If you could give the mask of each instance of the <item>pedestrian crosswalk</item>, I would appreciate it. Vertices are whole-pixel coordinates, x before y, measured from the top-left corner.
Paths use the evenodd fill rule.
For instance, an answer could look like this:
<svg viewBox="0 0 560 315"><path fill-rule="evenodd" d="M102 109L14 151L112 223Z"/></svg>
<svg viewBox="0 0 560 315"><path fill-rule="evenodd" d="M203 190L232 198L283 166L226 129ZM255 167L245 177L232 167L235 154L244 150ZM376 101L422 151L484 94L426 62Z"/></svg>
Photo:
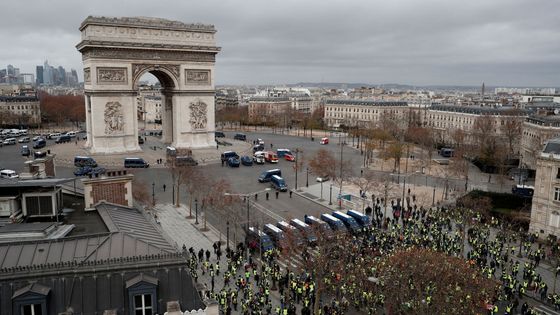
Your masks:
<svg viewBox="0 0 560 315"><path fill-rule="evenodd" d="M547 306L543 305L536 305L538 306L534 306L534 309L539 313L537 314L554 315L560 315L560 312L557 311Z"/></svg>
<svg viewBox="0 0 560 315"><path fill-rule="evenodd" d="M306 264L306 263L301 254L295 253L283 257L278 260L278 263L282 269L291 269L289 270L297 269L301 269L305 268ZM309 256L312 261L318 254L318 251L315 249L308 249Z"/></svg>

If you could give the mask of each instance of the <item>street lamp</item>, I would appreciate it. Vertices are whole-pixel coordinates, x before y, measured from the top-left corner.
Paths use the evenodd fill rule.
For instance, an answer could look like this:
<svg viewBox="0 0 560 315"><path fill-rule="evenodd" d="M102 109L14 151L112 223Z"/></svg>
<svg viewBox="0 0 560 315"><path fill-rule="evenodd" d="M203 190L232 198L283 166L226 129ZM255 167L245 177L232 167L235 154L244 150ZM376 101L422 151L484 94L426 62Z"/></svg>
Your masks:
<svg viewBox="0 0 560 315"><path fill-rule="evenodd" d="M229 220L227 220L226 225L227 229L226 227L226 237L227 241L226 246L226 248L229 252Z"/></svg>
<svg viewBox="0 0 560 315"><path fill-rule="evenodd" d="M306 187L310 186L309 185L309 167L307 167L306 182Z"/></svg>
<svg viewBox="0 0 560 315"><path fill-rule="evenodd" d="M247 224L246 228L248 229L250 224L250 197L254 195L256 195L263 192L267 192L271 190L271 188L264 188L266 189L260 191L243 194L238 194L225 192L223 196L237 196L243 198L247 203Z"/></svg>
<svg viewBox="0 0 560 315"><path fill-rule="evenodd" d="M296 155L295 162L295 188L297 192L298 186L298 162L299 164L298 156L299 150L297 147L295 150Z"/></svg>
<svg viewBox="0 0 560 315"><path fill-rule="evenodd" d="M333 186L331 182L330 187L330 192L329 205L332 205L332 188Z"/></svg>
<svg viewBox="0 0 560 315"><path fill-rule="evenodd" d="M153 182L152 185L152 206L155 206L155 182Z"/></svg>
<svg viewBox="0 0 560 315"><path fill-rule="evenodd" d="M198 201L199 200L195 199L195 224L199 224L198 219Z"/></svg>

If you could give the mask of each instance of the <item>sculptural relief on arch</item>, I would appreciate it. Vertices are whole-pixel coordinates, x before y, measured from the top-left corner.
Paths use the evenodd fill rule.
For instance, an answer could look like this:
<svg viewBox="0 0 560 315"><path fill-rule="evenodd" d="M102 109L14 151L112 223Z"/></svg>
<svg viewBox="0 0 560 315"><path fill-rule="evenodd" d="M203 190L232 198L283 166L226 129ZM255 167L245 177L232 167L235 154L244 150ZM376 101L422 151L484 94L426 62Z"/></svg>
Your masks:
<svg viewBox="0 0 560 315"><path fill-rule="evenodd" d="M139 151L136 99L138 81L142 75L148 72L158 78L162 86L163 104L163 141L178 148L197 148L212 147L216 145L214 137L215 126L214 115L214 74L215 56L220 51L215 42L215 29L213 25L192 24L156 18L134 17L111 18L90 16L83 21L80 27L82 37L77 49L81 52L84 66L84 77L86 104L87 145L92 153L110 154Z"/></svg>

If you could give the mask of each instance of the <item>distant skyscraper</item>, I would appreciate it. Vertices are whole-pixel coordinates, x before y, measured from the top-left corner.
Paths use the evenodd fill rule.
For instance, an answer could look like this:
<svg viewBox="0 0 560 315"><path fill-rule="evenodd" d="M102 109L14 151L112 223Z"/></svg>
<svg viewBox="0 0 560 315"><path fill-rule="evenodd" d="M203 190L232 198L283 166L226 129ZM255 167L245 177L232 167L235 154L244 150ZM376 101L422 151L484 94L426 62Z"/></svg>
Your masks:
<svg viewBox="0 0 560 315"><path fill-rule="evenodd" d="M43 66L36 66L36 84L39 85L43 84L44 83L43 76L43 70L44 72Z"/></svg>
<svg viewBox="0 0 560 315"><path fill-rule="evenodd" d="M44 64L43 75L44 84L48 85L52 85L53 83L53 71L52 67L48 64L48 60L46 60Z"/></svg>

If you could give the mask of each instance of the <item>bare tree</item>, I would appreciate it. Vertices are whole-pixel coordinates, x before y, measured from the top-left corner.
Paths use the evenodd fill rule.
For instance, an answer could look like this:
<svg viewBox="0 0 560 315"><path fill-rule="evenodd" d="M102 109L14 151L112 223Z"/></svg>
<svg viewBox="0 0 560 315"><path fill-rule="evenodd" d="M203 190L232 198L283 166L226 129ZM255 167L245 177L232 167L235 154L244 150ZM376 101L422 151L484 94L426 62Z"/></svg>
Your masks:
<svg viewBox="0 0 560 315"><path fill-rule="evenodd" d="M501 128L502 134L506 137L508 146L508 155L514 154L514 149L519 142L520 142L524 117L521 116L521 112L517 109L512 109L505 113L505 115L502 119L504 122Z"/></svg>
<svg viewBox="0 0 560 315"><path fill-rule="evenodd" d="M499 286L497 282L484 276L478 267L461 258L449 256L444 253L413 247L411 248L398 250L391 255L383 258L379 263L378 268L379 280L382 285L381 291L387 297L385 306L389 314L478 314L484 312L486 301L492 300Z"/></svg>
<svg viewBox="0 0 560 315"><path fill-rule="evenodd" d="M145 182L144 182L140 180L135 177L133 180L132 187L132 193L133 199L140 203L141 204L146 208L152 206L152 201L150 197L150 195L148 187Z"/></svg>
<svg viewBox="0 0 560 315"><path fill-rule="evenodd" d="M336 178L336 171L337 161L333 153L325 149L320 149L310 158L308 164L310 169L312 173L318 176L328 176L331 178Z"/></svg>
<svg viewBox="0 0 560 315"><path fill-rule="evenodd" d="M362 199L362 211L364 211L365 205L365 201L367 198L368 193L372 191L373 188L375 188L378 182L378 179L373 172L369 170L365 170L360 177L351 177L350 182L358 187L362 193L366 195L366 198L361 197Z"/></svg>

